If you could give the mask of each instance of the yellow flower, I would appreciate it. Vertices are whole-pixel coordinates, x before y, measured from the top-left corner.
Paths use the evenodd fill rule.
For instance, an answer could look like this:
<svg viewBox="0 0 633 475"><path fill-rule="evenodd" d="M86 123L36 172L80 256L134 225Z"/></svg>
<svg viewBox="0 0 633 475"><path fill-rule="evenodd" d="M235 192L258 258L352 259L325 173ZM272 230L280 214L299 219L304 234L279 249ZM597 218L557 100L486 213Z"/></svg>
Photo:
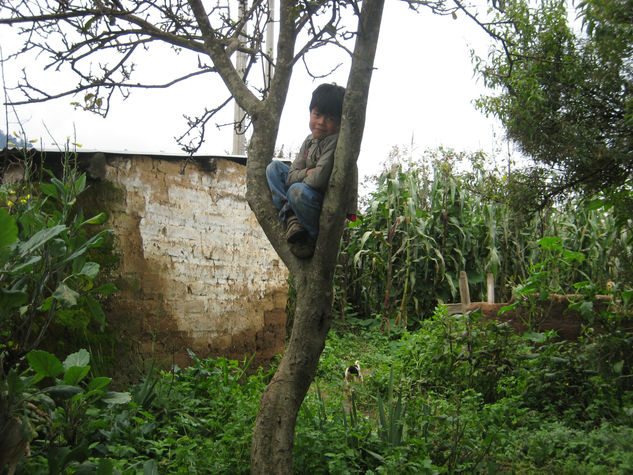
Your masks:
<svg viewBox="0 0 633 475"><path fill-rule="evenodd" d="M23 198L21 200L20 198L20 202L23 204L26 204L27 202L27 200Z"/></svg>
<svg viewBox="0 0 633 475"><path fill-rule="evenodd" d="M9 200L7 202L8 207L12 207L14 205L13 201Z"/></svg>

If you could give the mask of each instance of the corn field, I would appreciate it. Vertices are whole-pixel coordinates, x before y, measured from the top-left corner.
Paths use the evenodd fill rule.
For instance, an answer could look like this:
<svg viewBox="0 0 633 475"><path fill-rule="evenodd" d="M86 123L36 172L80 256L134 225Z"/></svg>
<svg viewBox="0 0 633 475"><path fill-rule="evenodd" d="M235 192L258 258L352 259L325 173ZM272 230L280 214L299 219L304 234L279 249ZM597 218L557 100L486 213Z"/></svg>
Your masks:
<svg viewBox="0 0 633 475"><path fill-rule="evenodd" d="M547 267L548 288L553 292L574 293L574 284L588 281L599 288L604 288L608 282L631 282L633 278L631 221L618 226L608 211L577 199L541 207L535 211L527 211L528 189L519 187L513 176L496 169L486 170L484 154L466 155L440 149L415 162L395 157L384 172L372 178L374 189L367 198L358 221L349 224L341 244L340 263L336 280L336 310L343 316L374 320L403 327L414 326L430 314L438 303L459 302L458 279L459 271L467 271L472 301L486 301L486 273L492 273L495 278L495 295L498 302L509 301L514 288L533 273ZM556 239L556 246L542 246L545 237ZM467 172L458 171L458 164L469 163Z"/></svg>

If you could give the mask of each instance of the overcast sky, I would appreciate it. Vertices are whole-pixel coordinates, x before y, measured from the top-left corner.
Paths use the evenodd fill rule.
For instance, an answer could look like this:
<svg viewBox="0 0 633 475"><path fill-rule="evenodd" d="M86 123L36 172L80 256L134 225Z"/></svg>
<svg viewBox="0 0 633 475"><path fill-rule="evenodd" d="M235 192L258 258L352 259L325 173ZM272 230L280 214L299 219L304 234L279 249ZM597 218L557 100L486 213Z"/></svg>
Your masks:
<svg viewBox="0 0 633 475"><path fill-rule="evenodd" d="M413 146L419 152L442 145L460 151L484 151L489 153L500 144L503 133L499 125L474 108L472 101L486 91L473 75L470 52L472 46L484 57L490 40L481 30L461 15L456 19L436 16L424 9L420 15L410 11L400 2L388 1L385 9L370 93L366 125L359 163L361 175L376 173L393 146ZM40 138L45 148L53 147L53 142L63 143L68 136L88 150L181 153L174 137L184 131L185 123L183 114L195 115L204 105L213 106L212 97L224 98L226 93L221 84L206 79L180 85L170 90L150 91L134 91L126 101L116 101L107 119L74 108L69 103L80 99L63 98L50 103L18 107L18 113L30 138ZM312 89L325 80L315 81L307 77L300 63L296 69L283 116L277 146L295 153L308 132L308 106ZM231 128L210 127L201 154L223 154L232 152ZM18 64L5 65L5 79L9 85L19 72ZM326 81L346 85L347 68L343 68ZM7 45L10 32L5 26L0 31L0 45ZM153 67L157 74L173 66L154 62ZM53 73L46 81L62 80L62 73ZM218 121L231 121L232 107ZM9 131L17 130L15 121L10 120Z"/></svg>

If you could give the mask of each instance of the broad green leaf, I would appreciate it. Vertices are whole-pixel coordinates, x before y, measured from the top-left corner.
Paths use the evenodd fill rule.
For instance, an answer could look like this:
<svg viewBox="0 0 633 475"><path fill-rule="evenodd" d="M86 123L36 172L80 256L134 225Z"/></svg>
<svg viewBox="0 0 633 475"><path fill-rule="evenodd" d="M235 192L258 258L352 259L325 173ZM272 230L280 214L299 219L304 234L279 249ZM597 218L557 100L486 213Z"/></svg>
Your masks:
<svg viewBox="0 0 633 475"><path fill-rule="evenodd" d="M18 250L22 258L23 257L31 253L67 229L66 225L57 225L50 228L43 229L34 234L28 241L19 244Z"/></svg>
<svg viewBox="0 0 633 475"><path fill-rule="evenodd" d="M105 393L102 399L105 403L114 405L117 404L124 404L131 401L131 395L127 392L117 392L111 391L106 393Z"/></svg>
<svg viewBox="0 0 633 475"><path fill-rule="evenodd" d="M64 370L62 363L52 354L42 350L33 350L27 354L27 359L31 367L39 377L50 377L55 378L62 374Z"/></svg>
<svg viewBox="0 0 633 475"><path fill-rule="evenodd" d="M59 194L57 189L54 185L47 183L40 183L40 190L46 195L57 199L59 198Z"/></svg>
<svg viewBox="0 0 633 475"><path fill-rule="evenodd" d="M363 235L360 242L360 247L362 248L365 244L367 240L373 233L373 231L366 231Z"/></svg>
<svg viewBox="0 0 633 475"><path fill-rule="evenodd" d="M110 230L104 230L94 236L87 241L83 244L63 261L62 264L70 262L82 255L89 249L93 247L98 247L102 245L104 239L104 235L112 231Z"/></svg>
<svg viewBox="0 0 633 475"><path fill-rule="evenodd" d="M31 256L25 261L15 267L10 272L14 274L27 272L31 270L30 267L37 263L41 260L41 256L35 255L36 256Z"/></svg>
<svg viewBox="0 0 633 475"><path fill-rule="evenodd" d="M60 180L57 178L53 176L51 179L51 183L56 187L62 197L64 195L65 187L64 183Z"/></svg>
<svg viewBox="0 0 633 475"><path fill-rule="evenodd" d="M48 450L48 456L49 474L58 474L67 473L66 468L73 462L82 462L87 459L89 455L89 451L87 443L85 442L75 447L70 450L66 447L54 447Z"/></svg>
<svg viewBox="0 0 633 475"><path fill-rule="evenodd" d="M72 366L65 372L63 380L68 385L75 386L79 384L86 376L90 370L90 366Z"/></svg>
<svg viewBox="0 0 633 475"><path fill-rule="evenodd" d="M79 274L84 265L86 261L84 255L72 260L72 273L75 274Z"/></svg>
<svg viewBox="0 0 633 475"><path fill-rule="evenodd" d="M55 258L59 258L65 255L67 251L67 247L65 241L62 239L56 238L51 241L50 248L50 253L51 257Z"/></svg>
<svg viewBox="0 0 633 475"><path fill-rule="evenodd" d="M53 297L59 301L67 307L71 307L77 304L77 301L79 297L79 293L78 293L63 283L61 283L58 287L53 294Z"/></svg>
<svg viewBox="0 0 633 475"><path fill-rule="evenodd" d="M40 305L39 310L44 312L49 310L52 306L55 300L51 295L44 300L44 302Z"/></svg>
<svg viewBox="0 0 633 475"><path fill-rule="evenodd" d="M86 262L79 273L79 275L84 275L91 279L93 279L98 275L99 269L100 267L98 263L92 262Z"/></svg>
<svg viewBox="0 0 633 475"><path fill-rule="evenodd" d="M67 356L63 363L64 369L68 370L70 368L74 366L80 367L84 367L88 365L90 361L90 355L88 351L84 349L80 349L80 350Z"/></svg>
<svg viewBox="0 0 633 475"><path fill-rule="evenodd" d="M25 388L24 380L21 378L15 369L11 369L8 374L6 379L8 392L9 397L17 398L21 396Z"/></svg>
<svg viewBox="0 0 633 475"><path fill-rule="evenodd" d="M84 191L86 186L86 174L82 173L75 182L75 194L78 195Z"/></svg>
<svg viewBox="0 0 633 475"><path fill-rule="evenodd" d="M22 291L14 290L6 290L0 287L0 312L7 311L13 308L21 306L25 304L28 300L28 294Z"/></svg>
<svg viewBox="0 0 633 475"><path fill-rule="evenodd" d="M578 311L584 319L592 321L594 316L594 307L593 302L589 301L579 301L581 302L576 302L569 305L569 309Z"/></svg>
<svg viewBox="0 0 633 475"><path fill-rule="evenodd" d="M92 391L105 388L106 387L110 384L111 380L111 378L105 377L96 377L91 380L88 384L88 391Z"/></svg>
<svg viewBox="0 0 633 475"><path fill-rule="evenodd" d="M562 247L560 245L561 239L558 237L547 237L547 236L538 240L537 242L543 249L550 250L562 250Z"/></svg>
<svg viewBox="0 0 633 475"><path fill-rule="evenodd" d="M74 396L83 392L82 388L77 386L63 384L65 385L58 385L46 388L44 391L48 394L54 399L59 400L66 400L71 398Z"/></svg>
<svg viewBox="0 0 633 475"><path fill-rule="evenodd" d="M94 293L102 295L108 295L114 293L118 291L117 287L113 283L109 283L98 287L93 290Z"/></svg>
<svg viewBox="0 0 633 475"><path fill-rule="evenodd" d="M587 210L596 210L601 209L605 207L609 204L607 200L601 199L595 199L587 203L586 208L587 206Z"/></svg>
<svg viewBox="0 0 633 475"><path fill-rule="evenodd" d="M18 229L16 221L14 217L10 215L6 209L0 207L0 247L7 246L13 244L17 240L18 234Z"/></svg>
<svg viewBox="0 0 633 475"><path fill-rule="evenodd" d="M159 473L158 465L155 460L151 459L145 462L143 466L143 475L158 475Z"/></svg>

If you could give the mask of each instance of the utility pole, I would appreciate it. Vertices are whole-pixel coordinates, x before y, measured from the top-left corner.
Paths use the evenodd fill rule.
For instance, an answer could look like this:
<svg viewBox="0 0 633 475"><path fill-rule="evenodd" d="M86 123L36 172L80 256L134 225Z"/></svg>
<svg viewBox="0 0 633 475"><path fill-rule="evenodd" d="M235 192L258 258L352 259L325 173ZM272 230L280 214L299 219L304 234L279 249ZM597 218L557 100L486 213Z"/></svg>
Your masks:
<svg viewBox="0 0 633 475"><path fill-rule="evenodd" d="M273 71L274 55L274 43L275 33L274 29L275 11L275 0L268 0L269 14L269 18L266 27L266 50L269 60L265 72L265 89L268 91L270 87L270 83Z"/></svg>
<svg viewBox="0 0 633 475"><path fill-rule="evenodd" d="M245 155L246 150L245 143L245 131L244 122L245 114L242 108L238 104L236 100L234 103L234 122L233 145L232 155ZM240 38L237 51L236 52L236 69L239 75L243 78L245 73L246 67L247 55L240 50L243 45L242 39ZM246 14L246 6L247 0L239 0L239 16L240 20L244 18ZM245 24L242 28L246 28Z"/></svg>
<svg viewBox="0 0 633 475"><path fill-rule="evenodd" d="M266 56L268 57L268 61L264 71L264 90L268 91L270 87L270 83L273 72L274 54L274 33L275 9L276 7L275 0L268 0L269 12L269 16L266 27L265 46ZM233 155L246 155L245 127L244 120L245 116L244 112L239 105L235 101L234 111ZM236 55L236 70L242 78L246 69L247 55L238 48ZM247 0L239 0L239 8L240 18L244 18L246 14L247 4ZM238 46L242 46L241 40Z"/></svg>

